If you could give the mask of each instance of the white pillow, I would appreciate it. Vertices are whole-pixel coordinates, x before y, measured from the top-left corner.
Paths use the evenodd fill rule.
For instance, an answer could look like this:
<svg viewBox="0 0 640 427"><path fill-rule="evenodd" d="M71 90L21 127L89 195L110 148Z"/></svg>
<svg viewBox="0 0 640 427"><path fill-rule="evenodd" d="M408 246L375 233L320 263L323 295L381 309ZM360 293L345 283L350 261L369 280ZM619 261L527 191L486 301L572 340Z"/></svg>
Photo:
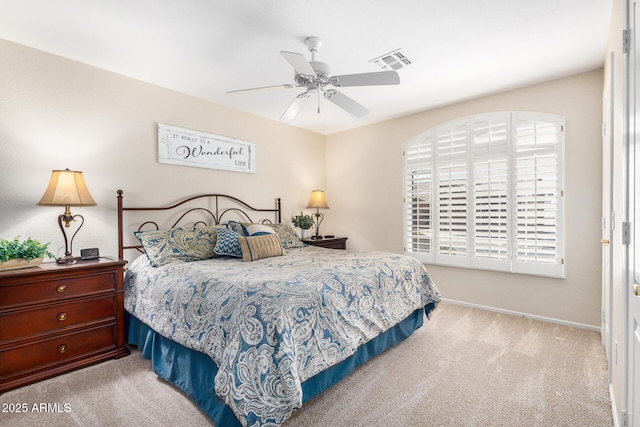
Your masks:
<svg viewBox="0 0 640 427"><path fill-rule="evenodd" d="M249 236L256 236L268 234L274 234L275 232L273 228L267 225L261 224L250 224L245 226L246 231Z"/></svg>

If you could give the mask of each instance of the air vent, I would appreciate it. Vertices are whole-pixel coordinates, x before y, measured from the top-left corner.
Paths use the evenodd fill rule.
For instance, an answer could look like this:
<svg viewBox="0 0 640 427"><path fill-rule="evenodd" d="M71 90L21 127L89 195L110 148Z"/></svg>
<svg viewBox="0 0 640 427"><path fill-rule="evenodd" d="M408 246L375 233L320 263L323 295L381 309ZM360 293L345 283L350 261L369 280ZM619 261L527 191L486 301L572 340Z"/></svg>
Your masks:
<svg viewBox="0 0 640 427"><path fill-rule="evenodd" d="M397 70L409 65L412 63L406 55L401 52L401 49L397 49L388 53L387 53L369 61L379 66L384 70Z"/></svg>

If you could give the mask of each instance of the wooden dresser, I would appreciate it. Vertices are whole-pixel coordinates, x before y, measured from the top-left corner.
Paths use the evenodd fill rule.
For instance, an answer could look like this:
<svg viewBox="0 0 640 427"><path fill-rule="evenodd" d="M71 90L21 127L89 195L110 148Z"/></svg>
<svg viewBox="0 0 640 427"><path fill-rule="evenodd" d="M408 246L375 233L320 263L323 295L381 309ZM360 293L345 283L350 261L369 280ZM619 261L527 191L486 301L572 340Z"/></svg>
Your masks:
<svg viewBox="0 0 640 427"><path fill-rule="evenodd" d="M127 261L110 258L103 258L96 260L82 261L69 265L58 265L54 263L44 263L37 267L0 272L0 393L28 384L112 358L119 358L129 354L128 348L124 346L123 268Z"/></svg>

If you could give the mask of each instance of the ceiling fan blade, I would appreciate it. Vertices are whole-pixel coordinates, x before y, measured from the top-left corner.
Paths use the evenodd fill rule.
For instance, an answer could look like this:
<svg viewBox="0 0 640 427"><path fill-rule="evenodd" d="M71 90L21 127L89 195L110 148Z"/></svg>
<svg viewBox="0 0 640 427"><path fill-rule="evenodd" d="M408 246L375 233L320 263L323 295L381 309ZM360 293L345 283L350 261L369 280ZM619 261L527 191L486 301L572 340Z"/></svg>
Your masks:
<svg viewBox="0 0 640 427"><path fill-rule="evenodd" d="M359 86L386 85L396 85L400 83L399 74L395 71L383 71L379 72L365 73L333 76L330 81L331 84L338 87Z"/></svg>
<svg viewBox="0 0 640 427"><path fill-rule="evenodd" d="M280 51L281 55L285 58L298 74L306 76L316 76L316 74L310 63L308 61L304 56L304 55L292 52L284 51Z"/></svg>
<svg viewBox="0 0 640 427"><path fill-rule="evenodd" d="M226 93L227 95L231 95L240 94L246 92L262 90L268 89L291 88L298 87L297 85L293 84L282 84L280 85L276 85L260 87L250 88L235 90L227 91Z"/></svg>
<svg viewBox="0 0 640 427"><path fill-rule="evenodd" d="M309 92L304 92L296 97L287 108L281 116L280 119L281 121L288 122L294 120L309 99Z"/></svg>
<svg viewBox="0 0 640 427"><path fill-rule="evenodd" d="M336 105L340 107L349 113L358 118L362 117L369 113L369 110L351 98L333 89L330 89L324 92L324 97Z"/></svg>

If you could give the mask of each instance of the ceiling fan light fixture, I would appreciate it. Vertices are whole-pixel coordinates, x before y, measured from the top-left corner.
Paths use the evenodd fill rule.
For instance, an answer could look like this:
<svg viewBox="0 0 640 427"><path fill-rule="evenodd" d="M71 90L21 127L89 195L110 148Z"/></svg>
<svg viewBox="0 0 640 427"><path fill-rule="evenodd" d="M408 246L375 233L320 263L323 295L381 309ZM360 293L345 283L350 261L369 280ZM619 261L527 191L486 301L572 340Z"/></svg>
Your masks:
<svg viewBox="0 0 640 427"><path fill-rule="evenodd" d="M298 95L290 104L280 117L280 121L285 122L290 122L294 120L303 108L307 102L309 97L309 92L305 92Z"/></svg>
<svg viewBox="0 0 640 427"><path fill-rule="evenodd" d="M280 117L280 121L289 122L294 120L307 102L311 92L318 95L318 103L317 112L320 113L320 105L321 93L328 100L356 118L360 118L369 113L369 110L345 94L334 89L326 88L326 86L344 87L363 86L396 85L401 82L396 71L390 70L333 76L328 64L315 60L315 54L323 43L318 37L307 37L303 42L311 53L311 61L307 60L304 55L292 52L284 51L280 52L283 57L294 68L294 84L287 84L229 91L228 94L233 94L251 91L259 89L305 87L305 92L295 97Z"/></svg>

